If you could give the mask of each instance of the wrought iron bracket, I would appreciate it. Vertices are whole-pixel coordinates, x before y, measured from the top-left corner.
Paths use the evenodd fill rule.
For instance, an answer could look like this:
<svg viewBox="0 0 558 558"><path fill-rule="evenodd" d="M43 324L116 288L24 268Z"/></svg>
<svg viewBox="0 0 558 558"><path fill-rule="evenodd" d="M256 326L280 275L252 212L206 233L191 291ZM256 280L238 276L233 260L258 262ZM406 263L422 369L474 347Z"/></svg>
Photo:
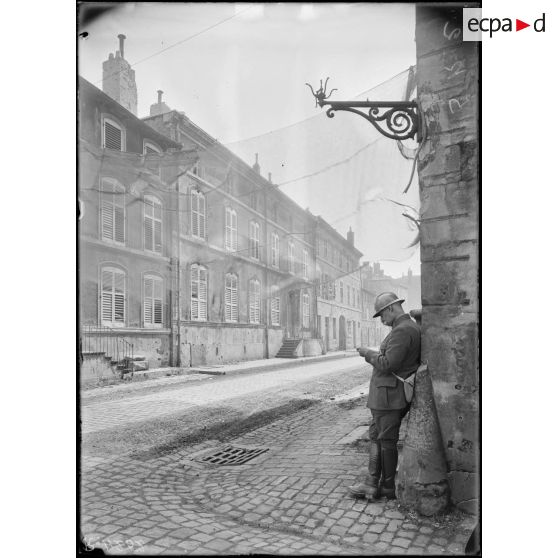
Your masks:
<svg viewBox="0 0 558 558"><path fill-rule="evenodd" d="M332 119L335 111L347 111L361 116L367 120L381 133L388 138L396 140L402 140L415 138L417 142L422 141L422 126L419 105L414 101L327 101L335 89L332 89L327 95L326 90L328 77L323 85L320 79L320 88L316 91L307 83L311 90L316 102L316 106L322 107L330 105L325 114Z"/></svg>

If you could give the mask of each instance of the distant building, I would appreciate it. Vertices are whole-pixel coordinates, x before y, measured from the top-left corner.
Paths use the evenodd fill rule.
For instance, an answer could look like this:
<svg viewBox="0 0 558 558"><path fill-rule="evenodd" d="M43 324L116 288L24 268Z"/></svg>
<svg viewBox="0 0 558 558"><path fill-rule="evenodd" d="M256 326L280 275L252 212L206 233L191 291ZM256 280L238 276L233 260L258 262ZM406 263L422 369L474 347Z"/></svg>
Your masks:
<svg viewBox="0 0 558 558"><path fill-rule="evenodd" d="M354 247L354 232L350 229L345 239L327 223L321 217L317 217L316 240L317 244L316 255L316 276L319 282L319 287L317 293L318 332L324 344L325 351L352 349L360 345L361 331L361 288L359 268L359 261L362 253Z"/></svg>
<svg viewBox="0 0 558 558"><path fill-rule="evenodd" d="M408 312L411 308L407 305L408 291L407 285L402 280L393 278L385 274L379 263L374 263L371 267L369 262L364 262L361 269L362 287L366 295L367 306L363 309L363 313L366 318L365 326L368 330L366 339L372 341L372 346L379 346L384 337L389 333L390 328L381 324L381 320L378 318L373 319L375 298L382 292L394 292L400 298L405 299L404 308Z"/></svg>

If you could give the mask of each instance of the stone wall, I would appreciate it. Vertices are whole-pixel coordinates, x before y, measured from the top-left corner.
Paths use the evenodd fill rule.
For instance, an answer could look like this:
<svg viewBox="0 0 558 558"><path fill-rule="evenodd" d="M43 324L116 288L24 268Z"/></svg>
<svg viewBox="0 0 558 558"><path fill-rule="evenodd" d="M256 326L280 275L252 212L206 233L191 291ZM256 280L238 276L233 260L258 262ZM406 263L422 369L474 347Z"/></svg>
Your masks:
<svg viewBox="0 0 558 558"><path fill-rule="evenodd" d="M181 360L182 366L197 366L223 364L229 362L253 360L265 358L265 328L261 326L227 325L221 324L193 325L189 324L181 328ZM269 355L272 359L280 349L283 339L283 330L278 327L269 327L268 331Z"/></svg>
<svg viewBox="0 0 558 558"><path fill-rule="evenodd" d="M434 396L448 468L452 501L461 508L473 512L478 508L479 437L478 310L478 232L479 226L478 153L478 42L462 42L462 8L417 6L416 13L417 73L418 98L425 119L426 139L421 151L418 165L421 206L421 248L423 359L427 362L432 377Z"/></svg>

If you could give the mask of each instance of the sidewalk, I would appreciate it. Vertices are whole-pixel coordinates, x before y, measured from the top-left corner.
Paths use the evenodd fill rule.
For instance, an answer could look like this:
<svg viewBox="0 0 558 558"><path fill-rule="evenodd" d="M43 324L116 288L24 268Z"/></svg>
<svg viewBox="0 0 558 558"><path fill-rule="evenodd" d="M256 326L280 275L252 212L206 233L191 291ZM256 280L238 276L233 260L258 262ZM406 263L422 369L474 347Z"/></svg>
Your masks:
<svg viewBox="0 0 558 558"><path fill-rule="evenodd" d="M457 513L442 519L419 518L398 508L397 502L356 500L347 496L347 488L356 481L359 473L366 464L367 456L352 440L354 430L368 423L369 413L362 398L356 406L331 402L323 402L222 444L213 440L157 458L124 457L82 470L81 509L81 527L85 542L91 547L101 547L108 553L167 554L245 554L249 553L338 555L407 554L461 555L476 519ZM247 449L266 449L264 453L242 465L213 465L200 461L205 456L228 446Z"/></svg>
<svg viewBox="0 0 558 558"><path fill-rule="evenodd" d="M81 397L85 399L95 397L108 391L134 391L143 389L147 386L153 386L200 381L211 375L233 375L237 374L285 369L307 364L344 358L358 357L355 350L349 351L336 351L312 357L291 358L275 358L246 361L230 364L191 367L185 368L167 367L135 372L133 381L122 381L117 383L94 387L87 387L81 391Z"/></svg>

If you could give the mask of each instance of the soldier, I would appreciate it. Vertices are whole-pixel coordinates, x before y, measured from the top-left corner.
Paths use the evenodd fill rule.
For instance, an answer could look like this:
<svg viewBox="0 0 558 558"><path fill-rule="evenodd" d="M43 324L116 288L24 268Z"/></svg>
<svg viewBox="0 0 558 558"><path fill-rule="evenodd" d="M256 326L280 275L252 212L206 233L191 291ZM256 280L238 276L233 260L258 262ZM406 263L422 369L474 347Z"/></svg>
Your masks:
<svg viewBox="0 0 558 558"><path fill-rule="evenodd" d="M375 303L375 311L374 318L380 317L383 324L392 327L391 331L382 342L379 351L367 348L359 348L358 351L373 368L367 404L372 414L372 422L369 429L370 437L370 451L367 478L363 483L349 487L349 492L354 497L374 499L385 497L395 499L395 478L398 456L397 445L401 421L409 409L405 396L403 383L395 375L405 380L418 369L420 362L420 328L402 308L403 299L391 292L385 292L377 296Z"/></svg>

